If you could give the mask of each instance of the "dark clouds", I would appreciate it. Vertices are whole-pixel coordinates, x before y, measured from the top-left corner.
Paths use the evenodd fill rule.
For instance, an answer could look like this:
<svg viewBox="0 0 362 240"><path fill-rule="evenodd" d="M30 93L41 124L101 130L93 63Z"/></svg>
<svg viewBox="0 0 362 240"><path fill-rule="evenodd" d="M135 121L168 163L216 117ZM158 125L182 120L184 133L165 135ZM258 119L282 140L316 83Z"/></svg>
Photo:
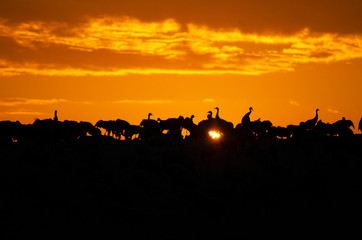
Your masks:
<svg viewBox="0 0 362 240"><path fill-rule="evenodd" d="M95 0L65 0L59 1L37 0L1 0L0 5L0 17L6 19L9 23L33 21L52 21L65 22L74 24L83 22L90 17L113 16L129 16L137 18L143 21L160 21L168 18L172 18L181 23L205 24L211 27L222 28L237 27L243 31L252 32L270 31L275 32L295 32L307 27L314 32L350 33L362 33L362 0L293 0L278 0L274 1L264 0L243 1L227 0L220 1L206 0L197 0L172 1L166 0L143 1Z"/></svg>

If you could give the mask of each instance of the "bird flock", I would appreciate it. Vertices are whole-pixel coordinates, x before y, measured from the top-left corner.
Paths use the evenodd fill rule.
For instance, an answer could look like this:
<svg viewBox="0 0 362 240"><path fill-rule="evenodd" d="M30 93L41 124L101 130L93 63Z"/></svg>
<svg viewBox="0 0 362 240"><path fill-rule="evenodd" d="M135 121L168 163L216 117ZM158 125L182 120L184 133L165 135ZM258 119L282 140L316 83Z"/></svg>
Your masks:
<svg viewBox="0 0 362 240"><path fill-rule="evenodd" d="M162 137L175 141L179 141L189 139L235 139L243 142L252 141L265 138L278 139L289 139L306 136L317 137L343 137L355 135L351 128L355 128L353 122L344 118L331 124L323 122L318 117L319 108L315 110L315 117L302 122L298 125L289 125L286 127L274 126L271 121L267 120L261 121L260 119L253 121L250 120L250 116L254 110L251 106L248 112L242 117L241 122L234 127L233 123L221 118L219 114L220 110L217 106L214 118L212 110L207 112L207 119L200 121L197 125L194 121L194 115L184 118L182 115L176 118L160 119L152 119L152 113L149 113L147 119L143 119L139 125L133 125L125 120L99 120L94 126L91 122L79 121L81 122L67 120L63 121L58 121L57 111L54 112L54 119L37 119L31 124L22 124L18 121L0 121L0 142L7 142L36 141L74 141L80 138L88 136L105 136L120 140L150 140ZM357 128L362 132L362 117ZM187 130L186 136L181 135L183 128Z"/></svg>

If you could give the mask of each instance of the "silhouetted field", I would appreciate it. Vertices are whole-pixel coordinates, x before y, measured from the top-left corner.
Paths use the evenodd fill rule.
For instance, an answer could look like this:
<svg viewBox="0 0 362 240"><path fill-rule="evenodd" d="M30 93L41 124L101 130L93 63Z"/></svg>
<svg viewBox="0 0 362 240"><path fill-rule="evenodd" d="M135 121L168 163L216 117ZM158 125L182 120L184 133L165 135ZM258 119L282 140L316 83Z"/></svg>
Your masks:
<svg viewBox="0 0 362 240"><path fill-rule="evenodd" d="M314 230L332 233L346 227L352 229L360 225L362 209L361 199L362 181L361 134L347 137L328 137L300 141L296 140L261 139L257 141L243 143L225 140L218 141L189 139L179 142L167 141L163 139L119 141L107 136L83 136L76 141L62 142L44 142L30 141L5 143L0 146L1 205L2 231L7 237L24 237L33 236L51 238L57 237L82 237L97 236L107 240L109 236L148 239L160 238L175 239L192 239L209 236L242 236L256 228L263 232L284 233L294 228L296 236Z"/></svg>

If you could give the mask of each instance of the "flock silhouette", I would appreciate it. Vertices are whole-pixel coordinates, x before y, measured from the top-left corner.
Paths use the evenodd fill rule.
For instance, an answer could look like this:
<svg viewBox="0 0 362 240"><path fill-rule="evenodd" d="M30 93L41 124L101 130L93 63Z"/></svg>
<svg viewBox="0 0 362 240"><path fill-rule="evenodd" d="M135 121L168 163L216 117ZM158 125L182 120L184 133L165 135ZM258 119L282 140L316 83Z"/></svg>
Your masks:
<svg viewBox="0 0 362 240"><path fill-rule="evenodd" d="M194 115L184 118L182 115L177 118L159 119L152 119L152 113L149 113L147 119L143 119L139 125L132 125L128 121L120 119L112 120L99 120L94 126L91 122L79 121L81 122L67 120L61 121L58 120L57 110L55 110L53 119L36 119L33 124L22 124L18 121L0 121L0 138L2 142L17 142L33 140L40 141L52 140L59 141L73 141L86 136L102 136L102 130L105 136L114 138L120 140L150 140L163 137L173 141L180 141L190 139L195 139L204 140L210 138L209 131L215 131L220 133L221 139L226 140L234 139L243 142L253 141L266 138L273 139L288 139L308 137L343 137L355 135L351 128L355 128L353 122L344 118L331 124L323 122L319 119L318 115L319 109L315 109L315 117L309 120L303 121L298 125L289 125L286 127L274 126L271 121L267 120L261 121L260 118L252 122L250 116L254 110L251 106L240 121L235 127L232 123L220 117L220 110L217 106L214 118L212 111L208 111L206 118L197 124L194 121ZM182 132L183 128L187 130L187 135L183 137ZM358 129L362 132L362 117Z"/></svg>
<svg viewBox="0 0 362 240"><path fill-rule="evenodd" d="M219 108L215 108L205 113L205 118L196 124L194 115L162 119L149 113L138 125L133 125L125 120L100 120L94 124L84 121L59 120L57 110L52 118L35 120L32 124L22 124L18 121L0 121L0 183L1 190L0 209L3 221L0 232L5 235L5 239L21 239L32 235L47 238L52 235L107 238L122 237L145 239L201 239L218 236L225 238L231 236L244 237L246 232L255 235L254 228L270 233L269 229L279 233L293 229L293 234L305 232L310 236L316 233L308 227L313 226L324 235L332 229L342 229L343 224L350 226L357 225L360 232L362 188L361 134L353 134L353 122L344 118L333 123L326 123L319 119L317 108L314 116L297 124L284 127L274 126L271 121L254 118L254 110L250 106L241 117L240 122L235 125L224 119ZM362 118L357 126L362 132Z"/></svg>

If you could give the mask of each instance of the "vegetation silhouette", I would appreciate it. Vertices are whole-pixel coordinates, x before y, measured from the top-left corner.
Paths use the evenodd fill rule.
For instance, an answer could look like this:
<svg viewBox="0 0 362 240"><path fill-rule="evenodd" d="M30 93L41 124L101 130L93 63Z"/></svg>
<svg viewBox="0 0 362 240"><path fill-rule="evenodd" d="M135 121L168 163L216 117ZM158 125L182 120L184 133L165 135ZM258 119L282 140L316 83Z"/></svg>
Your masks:
<svg viewBox="0 0 362 240"><path fill-rule="evenodd" d="M198 124L194 122L194 116L153 120L152 113L138 125L132 125L125 120L99 120L95 125L85 121L59 120L56 110L52 119L37 119L31 124L23 124L18 121L0 121L0 178L2 195L0 209L5 223L0 227L5 239L34 236L47 238L56 234L65 237L75 233L82 237L127 237L148 239L161 238L197 238L211 236L243 236L247 233L254 233L253 227L278 231L296 230L311 233L316 231L325 234L332 228L341 229L345 226L358 229L362 210L360 200L362 196L361 134L353 134L354 122L344 118L333 123L326 123L319 119L317 108L315 117L298 125L276 126L269 120L250 120L251 108L236 126L219 116L220 109L216 108L214 119L210 110ZM212 139L208 132L218 130L221 134L220 138ZM182 136L181 129L187 129L190 135Z"/></svg>

